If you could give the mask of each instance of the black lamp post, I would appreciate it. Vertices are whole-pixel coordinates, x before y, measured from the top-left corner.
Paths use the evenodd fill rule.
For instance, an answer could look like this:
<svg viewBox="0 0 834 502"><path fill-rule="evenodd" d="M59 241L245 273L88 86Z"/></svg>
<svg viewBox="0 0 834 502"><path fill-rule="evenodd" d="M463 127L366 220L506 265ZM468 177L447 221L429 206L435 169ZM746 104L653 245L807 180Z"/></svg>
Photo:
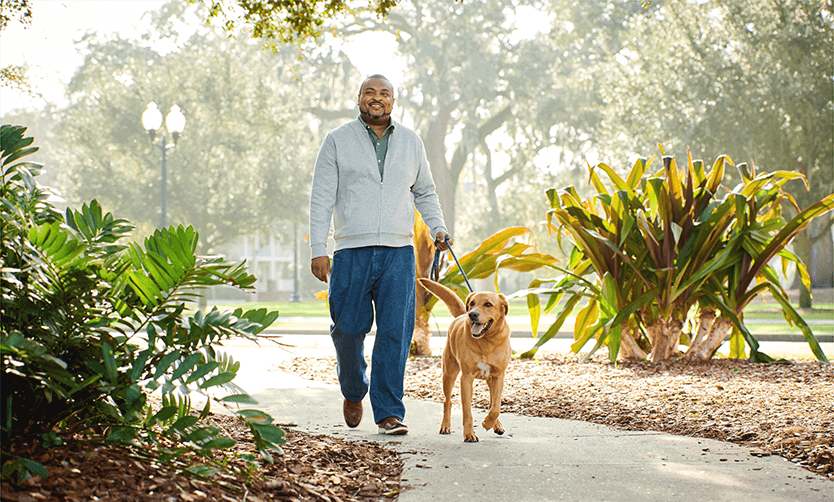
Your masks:
<svg viewBox="0 0 834 502"><path fill-rule="evenodd" d="M293 242L294 260L293 272L294 278L294 287L290 302L300 302L301 298L299 286L299 244L297 223L293 223L294 243Z"/></svg>
<svg viewBox="0 0 834 502"><path fill-rule="evenodd" d="M166 152L175 147L180 135L184 129L185 119L177 104L173 105L170 110L165 119L165 123L166 129L162 131L161 140L159 143L155 142L157 129L158 131L162 124L162 115L155 102L150 102L142 115L141 119L143 127L147 130L153 145L160 147L161 153L161 207L160 228L166 227L167 223L166 219L167 207L167 182L166 159ZM167 142L166 131L171 134L173 141L170 145Z"/></svg>

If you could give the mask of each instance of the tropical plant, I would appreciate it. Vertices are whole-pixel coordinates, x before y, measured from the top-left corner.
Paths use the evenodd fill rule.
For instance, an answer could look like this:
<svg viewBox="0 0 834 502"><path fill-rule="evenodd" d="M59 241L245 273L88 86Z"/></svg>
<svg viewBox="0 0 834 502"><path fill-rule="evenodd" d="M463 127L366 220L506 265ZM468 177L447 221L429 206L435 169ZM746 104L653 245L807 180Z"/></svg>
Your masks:
<svg viewBox="0 0 834 502"><path fill-rule="evenodd" d="M711 152L732 151L734 159L756 159L760 171L785 169L800 172L808 179L810 190L795 182L785 187L802 210L834 192L834 134L834 87L830 62L834 57L834 4L830 1L802 0L740 1L705 0L697 2L653 2L649 12L617 19L628 28L619 32L621 48L615 58L597 58L584 69L606 93L605 106L599 109L604 127L588 133L609 150L626 145L623 134L636 144L645 143L662 134L668 147L682 150L688 144L697 158ZM813 282L823 285L831 282L831 258L810 247L816 242L831 247L832 215L826 215L797 235L791 246L807 266ZM813 306L809 288L798 282L801 308Z"/></svg>
<svg viewBox="0 0 834 502"><path fill-rule="evenodd" d="M498 280L498 270L504 268L521 272L529 272L547 265L554 265L559 260L549 255L537 252L533 244L522 242L521 238L531 233L526 227L512 227L497 232L479 244L477 248L458 257L458 261L445 259L445 253L437 258L438 282L452 289L463 299L470 293L461 268L468 280L483 279L493 275L495 291L499 291ZM433 308L439 300L418 283L417 290L415 326L411 352L415 355L431 355L429 339L431 334L428 322ZM416 258L417 277L432 278L435 250L428 228L416 212L415 229L413 238Z"/></svg>
<svg viewBox="0 0 834 502"><path fill-rule="evenodd" d="M798 325L818 360L828 362L811 330L791 305L769 261L778 256L784 264L796 262L801 279L807 283L809 275L799 259L786 248L790 242L814 218L834 208L834 194L801 211L783 186L788 180L805 179L800 173L782 171L758 175L744 163L737 166L743 182L719 198L725 167L734 165L729 157L721 155L707 173L703 163L688 156L686 166L681 171L672 157L664 156L661 171L646 175L653 159L638 159L625 180L606 164L589 167L591 183L597 194L583 200L573 186L546 191L550 205L546 223L557 235L561 247L565 235L573 246L567 267L553 266L565 275L551 280L535 280L526 292L533 324L537 324L541 311L538 294L550 297L544 312L550 312L562 298L566 299L554 323L531 350L521 356L532 357L541 345L555 334L583 298L587 301L575 317L573 351L577 353L593 337L597 342L585 359L606 344L611 358L650 358L658 364L678 355L680 343L687 344L686 359L710 359L733 328L731 356L742 357L746 343L753 361L773 360L758 350L758 342L742 323L744 307L757 295L768 292L779 302L787 322ZM790 203L798 213L787 222L782 217L782 203ZM602 182L599 172L607 175L611 189ZM683 333L686 325L696 326L694 332Z"/></svg>
<svg viewBox="0 0 834 502"><path fill-rule="evenodd" d="M41 165L18 161L37 150L23 127L4 125L0 129L2 149L2 186L0 198L2 252L0 347L3 476L26 475L30 470L42 471L34 461L16 458L12 440L44 434L76 433L133 446L138 443L158 446L156 457L162 461L189 451L207 455L213 449L227 447L235 443L204 423L213 398L230 407L255 401L232 383L240 364L213 348L218 341L236 336L258 341L258 335L279 313L259 310L186 314L186 302L194 299L196 290L221 283L244 289L251 288L255 278L244 271L244 266L225 262L221 257L197 257L198 234L190 227L160 228L142 244L124 242L133 226L104 212L96 200L78 210L67 209L65 217L48 202L49 192L35 182ZM271 416L257 410L234 410L248 425L262 456L271 461L269 450L280 450L283 431L271 424ZM193 412L191 395L201 393L207 402L198 415ZM153 392L161 394L161 406L151 406L147 397ZM195 469L194 474L214 473L214 466Z"/></svg>

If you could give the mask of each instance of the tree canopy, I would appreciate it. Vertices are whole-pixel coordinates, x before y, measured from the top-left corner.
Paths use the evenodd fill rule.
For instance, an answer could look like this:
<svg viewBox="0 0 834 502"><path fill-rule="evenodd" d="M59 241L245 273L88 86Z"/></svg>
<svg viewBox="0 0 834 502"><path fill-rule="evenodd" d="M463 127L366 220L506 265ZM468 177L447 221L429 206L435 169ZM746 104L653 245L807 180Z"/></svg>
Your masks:
<svg viewBox="0 0 834 502"><path fill-rule="evenodd" d="M207 249L280 221L302 221L307 203L311 165L318 145L306 117L303 96L313 89L301 90L296 51L267 52L244 35L230 41L221 30L207 29L195 34L172 52L164 55L140 42L118 38L104 39L91 35L85 40L85 60L68 86L71 104L60 114L57 133L62 184L72 201L95 197L108 209L149 228L160 219L160 150L152 144L139 119L148 102L155 101L164 115L176 103L186 118L185 129L176 146L167 152L168 222L192 224L201 233ZM175 23L184 11L171 4L156 14L154 31L149 37L176 36Z"/></svg>

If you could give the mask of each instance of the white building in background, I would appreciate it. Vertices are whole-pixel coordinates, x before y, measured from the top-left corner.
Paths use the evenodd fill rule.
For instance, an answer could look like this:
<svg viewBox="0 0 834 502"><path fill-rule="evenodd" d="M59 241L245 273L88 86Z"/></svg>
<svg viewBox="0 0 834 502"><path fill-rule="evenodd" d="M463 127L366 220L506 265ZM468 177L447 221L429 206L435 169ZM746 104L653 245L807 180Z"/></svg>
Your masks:
<svg viewBox="0 0 834 502"><path fill-rule="evenodd" d="M237 263L245 261L249 272L257 278L255 285L256 290L252 293L243 293L239 290L226 286L214 286L206 297L210 300L271 301L287 301L297 299L300 294L300 280L296 280L297 263L300 263L301 257L296 255L294 247L299 248L304 244L299 236L294 244L279 241L276 237L277 233L271 232L270 234L260 233L243 237L237 241L223 246L217 251L229 261Z"/></svg>

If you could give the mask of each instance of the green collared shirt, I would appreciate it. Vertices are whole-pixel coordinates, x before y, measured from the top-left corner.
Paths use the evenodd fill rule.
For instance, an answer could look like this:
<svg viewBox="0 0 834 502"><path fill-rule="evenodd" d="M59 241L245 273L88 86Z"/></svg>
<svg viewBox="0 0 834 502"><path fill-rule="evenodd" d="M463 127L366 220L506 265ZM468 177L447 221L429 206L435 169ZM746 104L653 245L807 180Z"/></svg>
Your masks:
<svg viewBox="0 0 834 502"><path fill-rule="evenodd" d="M364 122L360 115L359 119L363 126L365 127L374 146L376 154L380 176L382 176L384 169L384 163L388 148L388 144L389 138L394 129L393 120L380 139L377 135L373 128Z"/></svg>

